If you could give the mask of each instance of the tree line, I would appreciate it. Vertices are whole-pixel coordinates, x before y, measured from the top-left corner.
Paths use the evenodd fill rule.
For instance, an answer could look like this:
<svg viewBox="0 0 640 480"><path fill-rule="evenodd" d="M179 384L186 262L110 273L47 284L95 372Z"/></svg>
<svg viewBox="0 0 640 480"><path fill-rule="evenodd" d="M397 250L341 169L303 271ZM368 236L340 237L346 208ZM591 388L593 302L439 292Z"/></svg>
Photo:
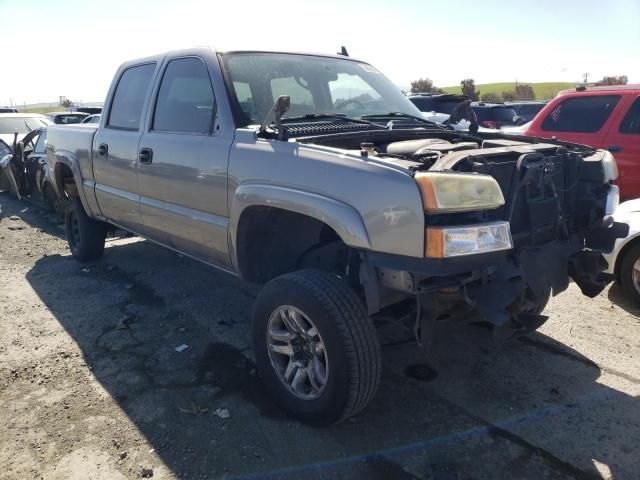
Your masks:
<svg viewBox="0 0 640 480"><path fill-rule="evenodd" d="M461 93L467 96L473 101L477 101L481 100L485 102L496 103L520 100L536 100L535 92L531 84L524 83L516 84L514 89L505 91L501 93L489 92L482 94L477 88L473 78L467 78L460 81ZM440 88L435 86L431 79L424 77L411 82L411 93L424 93L439 94L446 93ZM626 85L628 82L628 78L625 74L618 76L605 76L595 84L596 86L611 85Z"/></svg>

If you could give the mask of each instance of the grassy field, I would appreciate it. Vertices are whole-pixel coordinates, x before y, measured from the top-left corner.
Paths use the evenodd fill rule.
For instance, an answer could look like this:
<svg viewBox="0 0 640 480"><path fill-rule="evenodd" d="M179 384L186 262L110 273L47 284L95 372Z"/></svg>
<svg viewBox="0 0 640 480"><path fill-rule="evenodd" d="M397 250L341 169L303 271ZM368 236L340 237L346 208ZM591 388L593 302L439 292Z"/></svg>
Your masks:
<svg viewBox="0 0 640 480"><path fill-rule="evenodd" d="M64 107L60 106L53 106L34 108L29 108L25 109L19 106L16 106L16 107L20 113L36 113L45 114L50 112L59 111L64 111Z"/></svg>
<svg viewBox="0 0 640 480"><path fill-rule="evenodd" d="M558 91L568 89L574 88L577 83L563 82L544 82L540 83L531 83L537 99L550 99L554 97ZM499 95L506 91L515 91L515 82L506 82L502 83L480 84L476 85L476 89L479 90L481 95L487 93L494 93ZM461 87L459 86L445 87L442 89L447 93L461 93ZM518 82L521 83L528 83L526 82Z"/></svg>

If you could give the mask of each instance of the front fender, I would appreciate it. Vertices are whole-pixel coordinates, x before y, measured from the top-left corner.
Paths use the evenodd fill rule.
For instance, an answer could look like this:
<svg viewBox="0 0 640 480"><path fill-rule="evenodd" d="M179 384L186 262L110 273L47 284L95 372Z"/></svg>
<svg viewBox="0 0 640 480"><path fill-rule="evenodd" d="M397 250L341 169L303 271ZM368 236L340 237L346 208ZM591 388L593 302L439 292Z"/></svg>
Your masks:
<svg viewBox="0 0 640 480"><path fill-rule="evenodd" d="M240 218L246 208L256 206L264 206L282 209L309 216L323 222L334 230L346 245L356 248L365 249L371 249L371 245L363 219L357 210L342 202L317 194L281 186L258 184L243 184L237 188L231 200L229 238L231 256L233 263L237 268L236 236Z"/></svg>

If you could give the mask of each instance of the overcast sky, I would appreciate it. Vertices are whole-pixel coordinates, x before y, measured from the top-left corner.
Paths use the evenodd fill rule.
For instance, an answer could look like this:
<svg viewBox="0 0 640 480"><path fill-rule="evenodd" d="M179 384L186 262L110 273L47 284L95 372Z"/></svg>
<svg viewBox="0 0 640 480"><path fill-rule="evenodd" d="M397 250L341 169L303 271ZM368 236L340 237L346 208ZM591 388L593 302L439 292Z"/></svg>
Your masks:
<svg viewBox="0 0 640 480"><path fill-rule="evenodd" d="M631 82L640 83L640 0L549 0L483 1L321 0L226 1L168 0L0 0L0 105L56 101L60 95L83 101L102 101L117 66L125 60L183 47L210 46L220 49L271 49L336 53L341 45L346 45L351 55L370 62L399 85L404 86L419 77L428 76L439 86L457 85L462 78L472 77L479 83L506 81L579 81L585 71L595 80L605 75L627 74Z"/></svg>

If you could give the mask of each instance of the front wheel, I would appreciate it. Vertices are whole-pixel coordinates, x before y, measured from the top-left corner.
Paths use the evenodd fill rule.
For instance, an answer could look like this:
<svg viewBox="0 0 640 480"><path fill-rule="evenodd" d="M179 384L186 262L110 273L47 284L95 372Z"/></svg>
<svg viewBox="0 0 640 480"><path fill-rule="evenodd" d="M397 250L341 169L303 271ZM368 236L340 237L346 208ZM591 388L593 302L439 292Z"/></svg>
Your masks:
<svg viewBox="0 0 640 480"><path fill-rule="evenodd" d="M625 253L620 265L620 282L625 293L629 299L637 304L640 304L640 244L633 247Z"/></svg>
<svg viewBox="0 0 640 480"><path fill-rule="evenodd" d="M104 251L107 226L104 222L98 221L90 218L86 213L79 198L75 197L70 200L65 213L65 223L67 239L72 255L76 260L83 262L94 260L100 258Z"/></svg>
<svg viewBox="0 0 640 480"><path fill-rule="evenodd" d="M362 410L372 398L378 386L381 370L381 353L377 335L360 299L344 280L337 275L317 270L302 270L278 277L267 284L258 297L254 311L252 329L253 344L258 371L266 388L279 406L289 415L312 425L321 426L340 422Z"/></svg>

